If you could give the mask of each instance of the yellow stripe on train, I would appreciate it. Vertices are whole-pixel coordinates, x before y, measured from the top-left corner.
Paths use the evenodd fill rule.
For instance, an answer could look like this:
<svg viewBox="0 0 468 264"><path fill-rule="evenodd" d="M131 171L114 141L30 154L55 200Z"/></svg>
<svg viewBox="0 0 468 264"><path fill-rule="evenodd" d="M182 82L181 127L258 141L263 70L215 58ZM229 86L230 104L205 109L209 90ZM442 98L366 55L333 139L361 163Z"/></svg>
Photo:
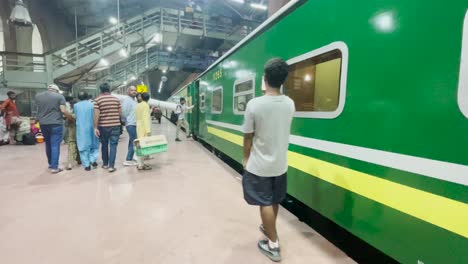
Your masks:
<svg viewBox="0 0 468 264"><path fill-rule="evenodd" d="M288 160L289 166L325 181L375 201L397 210L445 229L462 236L468 238L468 204L451 199L387 180L374 176L301 154L292 151L288 151ZM238 145L243 146L243 137L223 130L208 126L209 133Z"/></svg>

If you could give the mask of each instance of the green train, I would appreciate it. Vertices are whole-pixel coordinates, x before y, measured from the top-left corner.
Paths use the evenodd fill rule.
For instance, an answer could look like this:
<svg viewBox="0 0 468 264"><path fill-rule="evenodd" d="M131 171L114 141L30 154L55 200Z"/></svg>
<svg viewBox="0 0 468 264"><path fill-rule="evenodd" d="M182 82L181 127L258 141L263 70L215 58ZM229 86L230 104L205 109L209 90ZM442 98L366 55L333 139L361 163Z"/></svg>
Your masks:
<svg viewBox="0 0 468 264"><path fill-rule="evenodd" d="M198 138L240 163L242 159L242 131L243 115L247 102L254 97L262 95L262 78L264 62L273 57L283 57L290 65L290 75L282 90L295 101L297 111L292 126L289 151L288 194L400 263L468 263L468 15L468 0L434 1L413 0L353 1L347 0L311 1L291 1L276 14L214 64L195 81L174 94L171 100L186 96L196 106L189 116L190 130Z"/></svg>

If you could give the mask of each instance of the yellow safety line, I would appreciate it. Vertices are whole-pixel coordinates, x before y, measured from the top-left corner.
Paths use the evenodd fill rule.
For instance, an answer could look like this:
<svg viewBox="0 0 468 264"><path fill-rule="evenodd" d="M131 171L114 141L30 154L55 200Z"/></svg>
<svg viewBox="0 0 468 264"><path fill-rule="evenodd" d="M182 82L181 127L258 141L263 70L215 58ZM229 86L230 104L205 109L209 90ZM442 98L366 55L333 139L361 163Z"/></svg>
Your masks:
<svg viewBox="0 0 468 264"><path fill-rule="evenodd" d="M407 186L354 170L321 160L317 159L288 150L288 162L289 166L325 181L400 211L445 229L462 236L468 239L468 204ZM209 133L238 145L243 146L243 137L232 133L209 126L208 131Z"/></svg>

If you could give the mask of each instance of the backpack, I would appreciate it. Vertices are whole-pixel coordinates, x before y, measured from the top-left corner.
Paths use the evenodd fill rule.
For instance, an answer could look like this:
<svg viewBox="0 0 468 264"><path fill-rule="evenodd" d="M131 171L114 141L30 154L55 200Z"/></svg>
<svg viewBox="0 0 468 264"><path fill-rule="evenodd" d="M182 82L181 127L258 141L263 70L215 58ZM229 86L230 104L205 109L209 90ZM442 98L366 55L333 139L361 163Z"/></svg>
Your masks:
<svg viewBox="0 0 468 264"><path fill-rule="evenodd" d="M179 116L182 112L182 110L181 105L177 105L176 108L175 112L173 111L172 110L171 117L172 118L170 118L173 123L175 123L179 120ZM177 109L180 109L180 112L179 113L175 113L179 110Z"/></svg>
<svg viewBox="0 0 468 264"><path fill-rule="evenodd" d="M174 113L176 112L172 111L171 113L170 120L172 123L176 123L178 120L178 115Z"/></svg>

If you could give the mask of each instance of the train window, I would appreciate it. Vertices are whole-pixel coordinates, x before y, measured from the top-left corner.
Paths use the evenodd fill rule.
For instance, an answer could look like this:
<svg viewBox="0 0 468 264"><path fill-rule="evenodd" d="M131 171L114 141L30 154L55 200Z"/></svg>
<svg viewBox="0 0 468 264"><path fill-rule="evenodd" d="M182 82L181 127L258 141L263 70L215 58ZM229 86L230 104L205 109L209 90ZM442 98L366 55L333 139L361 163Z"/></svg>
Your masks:
<svg viewBox="0 0 468 264"><path fill-rule="evenodd" d="M222 113L223 105L223 87L221 86L214 88L212 92L211 103L211 112L217 114L218 114Z"/></svg>
<svg viewBox="0 0 468 264"><path fill-rule="evenodd" d="M201 112L204 113L205 109L205 93L200 93L200 105L199 107Z"/></svg>
<svg viewBox="0 0 468 264"><path fill-rule="evenodd" d="M295 117L324 118L335 118L341 113L344 107L348 54L348 50L346 44L342 42L336 42L329 45L300 56L287 61L290 66L289 75L283 87L285 92L290 98L294 100L296 107Z"/></svg>
<svg viewBox="0 0 468 264"><path fill-rule="evenodd" d="M246 111L245 110L248 102L249 101L254 98L255 88L255 76L251 76L250 78L242 80L238 80L234 83L233 102L233 109L235 114L241 114Z"/></svg>
<svg viewBox="0 0 468 264"><path fill-rule="evenodd" d="M463 30L462 49L461 58L460 73L459 77L458 98L458 104L461 111L466 118L468 118L468 11L465 16Z"/></svg>

